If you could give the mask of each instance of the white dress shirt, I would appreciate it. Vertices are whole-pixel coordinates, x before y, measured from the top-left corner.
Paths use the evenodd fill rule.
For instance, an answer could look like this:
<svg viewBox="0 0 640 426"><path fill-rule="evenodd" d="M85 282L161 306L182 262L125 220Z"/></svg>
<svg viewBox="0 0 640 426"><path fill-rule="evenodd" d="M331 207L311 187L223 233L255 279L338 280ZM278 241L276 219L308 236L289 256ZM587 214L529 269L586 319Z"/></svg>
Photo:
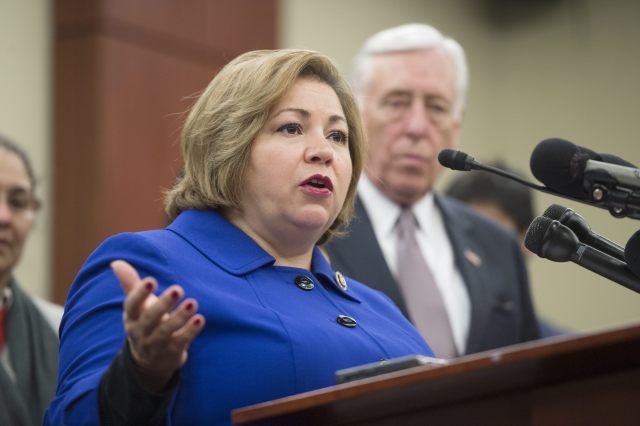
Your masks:
<svg viewBox="0 0 640 426"><path fill-rule="evenodd" d="M448 314L457 351L461 355L465 353L467 339L469 330L471 309L469 295L461 274L455 264L455 259L452 246L447 234L441 213L435 204L433 194L430 193L411 207L416 218L419 226L416 237L426 261L433 274L434 278L442 296ZM359 183L358 193L372 224L378 242L391 272L396 275L397 271L396 258L396 240L395 225L401 211L401 207L394 203L378 190L364 174Z"/></svg>

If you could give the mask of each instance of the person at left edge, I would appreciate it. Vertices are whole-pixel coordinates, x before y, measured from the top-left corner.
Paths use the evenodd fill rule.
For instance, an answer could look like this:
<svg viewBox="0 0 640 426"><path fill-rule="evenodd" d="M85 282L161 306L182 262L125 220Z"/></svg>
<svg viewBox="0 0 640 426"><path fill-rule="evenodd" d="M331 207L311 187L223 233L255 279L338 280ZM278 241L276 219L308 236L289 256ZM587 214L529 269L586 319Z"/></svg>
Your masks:
<svg viewBox="0 0 640 426"><path fill-rule="evenodd" d="M31 160L25 150L13 140L0 134L0 425L21 426L41 425L44 412L55 392L57 375L58 353L58 341L57 332L62 314L62 307L30 294L24 290L15 273L15 268L22 258L23 250L37 219L41 204L36 194L37 181Z"/></svg>
<svg viewBox="0 0 640 426"><path fill-rule="evenodd" d="M59 382L56 396L46 414L45 424L130 424L229 425L231 409L336 384L335 370L410 354L434 355L424 340L388 297L332 270L317 245L335 236L351 215L357 182L362 169L363 133L354 98L333 63L321 54L305 50L252 51L240 56L221 69L192 108L183 128L181 144L185 169L166 197L166 209L173 221L166 229L117 235L104 242L85 262L70 290L61 327Z"/></svg>

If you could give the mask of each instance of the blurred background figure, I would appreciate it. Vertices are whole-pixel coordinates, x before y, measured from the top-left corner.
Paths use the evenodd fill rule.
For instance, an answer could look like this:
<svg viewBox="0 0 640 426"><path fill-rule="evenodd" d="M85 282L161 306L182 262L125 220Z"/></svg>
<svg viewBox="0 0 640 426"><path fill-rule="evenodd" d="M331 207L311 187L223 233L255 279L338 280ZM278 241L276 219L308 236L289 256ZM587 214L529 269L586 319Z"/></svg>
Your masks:
<svg viewBox="0 0 640 426"><path fill-rule="evenodd" d="M34 194L35 180L30 160L25 152L12 141L0 134L0 425L40 425L46 406L55 393L57 374L58 346L57 330L62 314L62 308L37 298L32 298L22 290L13 276L14 267L20 260L24 245L31 230L40 204Z"/></svg>
<svg viewBox="0 0 640 426"><path fill-rule="evenodd" d="M365 42L355 59L352 79L369 144L365 170L359 184L355 218L350 225L348 236L327 244L327 251L336 269L385 293L400 306L425 337L438 357L449 358L536 339L539 335L522 254L513 235L458 201L437 193L434 189L443 169L436 158L443 148L457 148L465 109L469 75L465 53L459 43L429 25L415 23L397 26L376 33Z"/></svg>
<svg viewBox="0 0 640 426"><path fill-rule="evenodd" d="M496 221L509 230L515 232L521 244L522 251L525 256L531 253L523 245L524 237L529 225L535 217L533 195L531 189L519 183L491 173L480 171L474 171L467 173L456 173L444 192L450 196L468 204L481 214ZM503 161L499 160L492 162L485 162L486 165L498 168L518 176L522 176Z"/></svg>
<svg viewBox="0 0 640 426"><path fill-rule="evenodd" d="M532 190L526 186L498 175L481 171L472 171L468 173L457 173L445 191L448 196L455 198L468 204L482 215L495 221L516 235L520 243L521 249L526 260L532 253L524 247L524 239L529 225L535 217L535 210ZM538 319L541 337L550 337L565 332L544 320ZM484 163L519 176L522 175L501 161Z"/></svg>

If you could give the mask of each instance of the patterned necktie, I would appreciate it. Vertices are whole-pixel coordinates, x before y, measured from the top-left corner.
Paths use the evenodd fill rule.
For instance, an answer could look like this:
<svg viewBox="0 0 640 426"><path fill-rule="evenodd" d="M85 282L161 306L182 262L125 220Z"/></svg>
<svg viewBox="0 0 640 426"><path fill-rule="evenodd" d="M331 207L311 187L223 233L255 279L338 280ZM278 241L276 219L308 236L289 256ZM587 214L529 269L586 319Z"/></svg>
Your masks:
<svg viewBox="0 0 640 426"><path fill-rule="evenodd" d="M404 209L400 215L396 226L397 240L397 278L412 321L418 330L427 341L437 357L444 358L451 358L457 355L448 315L440 292L416 239L416 221L410 209Z"/></svg>

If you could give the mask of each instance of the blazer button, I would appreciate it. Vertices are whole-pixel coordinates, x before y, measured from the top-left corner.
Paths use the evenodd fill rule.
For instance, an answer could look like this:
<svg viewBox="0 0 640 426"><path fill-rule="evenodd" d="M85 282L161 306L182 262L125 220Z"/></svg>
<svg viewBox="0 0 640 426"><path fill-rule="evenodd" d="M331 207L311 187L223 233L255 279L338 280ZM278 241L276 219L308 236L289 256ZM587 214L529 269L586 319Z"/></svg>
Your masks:
<svg viewBox="0 0 640 426"><path fill-rule="evenodd" d="M314 285L313 281L309 278L305 276L301 275L295 277L295 284L300 288L304 290L309 291L313 289Z"/></svg>
<svg viewBox="0 0 640 426"><path fill-rule="evenodd" d="M336 320L339 324L349 328L353 328L356 327L357 323L355 319L346 315L339 315Z"/></svg>

